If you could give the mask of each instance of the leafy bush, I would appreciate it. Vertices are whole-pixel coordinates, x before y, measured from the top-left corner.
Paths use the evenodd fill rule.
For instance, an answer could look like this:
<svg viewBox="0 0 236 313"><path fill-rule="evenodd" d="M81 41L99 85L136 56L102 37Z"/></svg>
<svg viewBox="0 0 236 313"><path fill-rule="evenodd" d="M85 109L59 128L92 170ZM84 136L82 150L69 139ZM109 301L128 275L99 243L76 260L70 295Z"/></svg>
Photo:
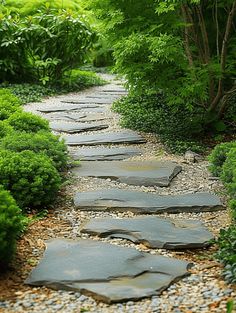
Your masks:
<svg viewBox="0 0 236 313"><path fill-rule="evenodd" d="M220 176L222 172L222 167L227 158L227 155L231 149L235 147L236 149L236 142L225 142L227 143L223 143L216 146L209 157L209 160L211 164L210 166L210 170L214 176Z"/></svg>
<svg viewBox="0 0 236 313"><path fill-rule="evenodd" d="M227 281L231 283L236 283L236 230L236 225L234 224L229 227L229 228L225 230L223 228L220 232L220 235L217 241L218 247L219 245L219 250L216 256L218 260L222 262L225 266L224 271L224 275Z"/></svg>
<svg viewBox="0 0 236 313"><path fill-rule="evenodd" d="M20 210L15 201L8 191L4 190L2 186L0 186L0 269L2 270L11 260L15 251L16 240L20 233L23 229L23 218Z"/></svg>
<svg viewBox="0 0 236 313"><path fill-rule="evenodd" d="M88 52L90 50L95 39L95 34L87 23L82 17L77 14L64 10L59 11L45 7L35 15L23 18L11 16L3 16L0 20L0 43L1 47L0 56L1 81L25 82L34 81L40 82L44 85L50 83L59 81L65 72L78 66L84 63Z"/></svg>
<svg viewBox="0 0 236 313"><path fill-rule="evenodd" d="M74 69L70 71L65 73L61 81L61 83L62 87L66 89L66 91L76 91L84 89L90 87L95 86L104 85L106 82L93 72L89 71L83 71L79 69Z"/></svg>
<svg viewBox="0 0 236 313"><path fill-rule="evenodd" d="M67 154L67 148L64 141L60 141L58 137L48 132L42 131L35 134L33 133L22 133L16 132L10 135L5 137L0 143L0 149L4 150L8 150L12 151L19 152L26 150L32 151L36 153L42 153L48 156L52 160L54 165L58 169L56 170L61 170L66 167L68 157Z"/></svg>
<svg viewBox="0 0 236 313"><path fill-rule="evenodd" d="M201 124L204 114L201 110L196 111L185 108L181 108L173 106L169 106L166 102L164 96L160 94L156 95L153 94L147 95L135 96L129 96L121 99L113 104L113 110L122 115L121 122L121 126L143 131L146 132L152 132L158 134L163 142L173 152L181 153L190 149L196 152L200 152L203 148L193 140L196 133L200 133L203 129Z"/></svg>
<svg viewBox="0 0 236 313"><path fill-rule="evenodd" d="M39 131L44 130L49 131L49 122L46 120L32 113L26 112L17 112L13 114L12 114L7 121L16 131L35 132L35 133Z"/></svg>
<svg viewBox="0 0 236 313"><path fill-rule="evenodd" d="M35 208L41 208L53 202L59 189L61 181L59 174L49 158L42 154L37 154L31 151L24 151L20 152L6 151L0 151L0 182L4 187L6 189L10 191L15 199L20 208L34 207Z"/></svg>
<svg viewBox="0 0 236 313"><path fill-rule="evenodd" d="M22 16L31 16L37 13L40 8L44 7L48 7L58 9L70 9L76 11L81 10L81 1L79 0L62 0L64 1L58 0L51 1L45 0L20 0L22 1L14 0L6 0L2 1L4 5L0 5L0 7L1 11L5 13L8 12L20 14Z"/></svg>
<svg viewBox="0 0 236 313"><path fill-rule="evenodd" d="M13 132L13 128L8 124L4 121L0 121L0 139L4 138L5 136L9 135Z"/></svg>

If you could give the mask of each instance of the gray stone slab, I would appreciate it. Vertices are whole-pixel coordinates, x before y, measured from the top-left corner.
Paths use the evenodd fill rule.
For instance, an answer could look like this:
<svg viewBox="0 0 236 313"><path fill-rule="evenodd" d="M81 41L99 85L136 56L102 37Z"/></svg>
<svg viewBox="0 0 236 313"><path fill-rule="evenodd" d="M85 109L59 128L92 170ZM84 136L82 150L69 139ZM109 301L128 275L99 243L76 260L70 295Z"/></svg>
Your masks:
<svg viewBox="0 0 236 313"><path fill-rule="evenodd" d="M99 98L78 98L80 99L75 99L61 100L62 103L81 104L111 104L112 102L112 100L111 99Z"/></svg>
<svg viewBox="0 0 236 313"><path fill-rule="evenodd" d="M103 113L77 113L73 111L71 112L66 112L62 111L64 112L48 113L43 117L49 120L62 120L78 122L82 123L89 122L99 121L106 120L111 118L112 117L108 115Z"/></svg>
<svg viewBox="0 0 236 313"><path fill-rule="evenodd" d="M145 143L146 141L144 138L135 132L127 131L123 131L125 132L114 132L97 134L89 135L78 135L64 136L65 142L69 145L92 145L114 144L137 143Z"/></svg>
<svg viewBox="0 0 236 313"><path fill-rule="evenodd" d="M191 265L190 263L172 258L140 252L135 249L127 248L91 240L79 240L53 239L48 242L46 251L44 257L39 264L31 273L25 283L34 286L46 286L55 289L75 290L87 295L91 295L95 298L108 303L132 300L137 300L146 297L159 294L171 284L188 275L188 269Z"/></svg>
<svg viewBox="0 0 236 313"><path fill-rule="evenodd" d="M44 119L45 118L49 120L59 120L76 121L80 121L82 119L86 118L87 116L86 114L76 113L75 112L71 113L67 112L69 113L62 111L64 112L51 113L53 114L48 113L44 115Z"/></svg>
<svg viewBox="0 0 236 313"><path fill-rule="evenodd" d="M104 108L99 105L95 104L77 105L67 104L62 105L64 106L57 106L43 107L36 110L44 113L59 112L75 111L78 110L86 110L99 109Z"/></svg>
<svg viewBox="0 0 236 313"><path fill-rule="evenodd" d="M73 159L77 160L90 161L105 161L110 160L108 161L115 160L121 160L129 158L136 155L140 155L142 152L138 149L130 147L124 148L96 148L84 149L80 149L77 151L73 151L72 155Z"/></svg>
<svg viewBox="0 0 236 313"><path fill-rule="evenodd" d="M130 185L149 186L158 186L165 187L169 186L171 180L183 169L178 164L169 161L165 162L155 161L124 161L126 162L118 161L107 161L99 162L101 161L89 162L84 161L77 167L73 168L72 172L77 175L83 177L94 177L106 179L109 178L117 181L121 183L125 183Z"/></svg>
<svg viewBox="0 0 236 313"><path fill-rule="evenodd" d="M75 206L81 210L106 211L117 211L122 212L131 211L137 213L144 213L148 214L157 213L171 213L194 212L201 212L222 210L223 208L222 204L219 198L215 195L207 193L199 193L170 196L162 196L150 193L117 189L111 189L107 190L102 190L86 192L77 192L74 198Z"/></svg>
<svg viewBox="0 0 236 313"><path fill-rule="evenodd" d="M150 248L178 249L201 248L209 245L209 241L213 239L213 236L200 221L192 220L168 219L153 217L138 217L134 218L124 218L120 219L108 218L96 218L87 223L81 230L82 233L87 233L101 237L116 238L121 238L130 240L135 243L141 243Z"/></svg>
<svg viewBox="0 0 236 313"><path fill-rule="evenodd" d="M110 125L99 123L95 123L89 124L89 123L67 122L59 121L61 122L57 122L53 121L55 122L50 122L50 128L55 131L60 132L73 133L77 133L89 131L95 131L108 128L109 126Z"/></svg>

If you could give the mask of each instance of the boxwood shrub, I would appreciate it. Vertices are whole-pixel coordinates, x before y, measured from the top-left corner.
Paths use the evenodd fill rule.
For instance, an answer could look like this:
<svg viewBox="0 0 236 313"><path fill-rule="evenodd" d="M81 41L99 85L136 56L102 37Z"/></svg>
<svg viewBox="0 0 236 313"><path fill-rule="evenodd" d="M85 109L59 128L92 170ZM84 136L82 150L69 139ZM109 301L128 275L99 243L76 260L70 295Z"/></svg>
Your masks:
<svg viewBox="0 0 236 313"><path fill-rule="evenodd" d="M31 151L14 152L12 151L2 150L0 153L0 182L4 187L6 189L10 191L20 208L43 208L47 205L52 203L59 189L61 181L60 175L49 158L42 154L37 154Z"/></svg>
<svg viewBox="0 0 236 313"><path fill-rule="evenodd" d="M214 176L220 176L222 173L222 167L225 161L226 161L227 155L232 148L236 148L236 142L234 141L232 142L228 142L217 145L212 152L209 158L210 164L211 162L210 168L210 170Z"/></svg>
<svg viewBox="0 0 236 313"><path fill-rule="evenodd" d="M58 136L56 136L49 132L41 131L37 133L16 132L2 139L0 143L0 149L13 151L18 152L25 151L23 150L28 150L32 151L36 153L42 153L48 156L52 160L55 167L59 170L63 170L66 166L68 158L67 151L67 147L64 142L65 141L60 141Z"/></svg>
<svg viewBox="0 0 236 313"><path fill-rule="evenodd" d="M230 195L233 199L236 199L236 147L231 149L230 150L227 154L227 157L222 167L222 172L221 176L220 176L226 187Z"/></svg>
<svg viewBox="0 0 236 313"><path fill-rule="evenodd" d="M21 211L17 205L14 199L8 191L4 190L2 186L0 186L0 270L5 269L7 265L11 260L13 256L15 251L16 241L18 237L24 226L23 221L23 216L21 215Z"/></svg>
<svg viewBox="0 0 236 313"><path fill-rule="evenodd" d="M12 94L10 90L1 88L3 89L0 89L0 120L4 120L10 117L13 113L22 111L21 110L21 101L16 96Z"/></svg>
<svg viewBox="0 0 236 313"><path fill-rule="evenodd" d="M5 137L5 136L10 135L12 134L14 130L13 129L9 124L4 121L0 121L0 140Z"/></svg>
<svg viewBox="0 0 236 313"><path fill-rule="evenodd" d="M216 242L218 245L219 249L216 255L217 259L224 264L224 268L223 273L226 280L231 283L236 283L236 142L235 142L223 143L215 147L210 156L209 159L211 163L210 169L214 175L220 176L221 179L226 187L231 199L229 204L232 212L232 225L226 229L221 229L219 237Z"/></svg>
<svg viewBox="0 0 236 313"><path fill-rule="evenodd" d="M49 131L49 122L46 120L32 113L26 112L16 112L9 117L7 121L8 121L9 125L10 125L17 131L33 132L37 132L41 130L45 130Z"/></svg>

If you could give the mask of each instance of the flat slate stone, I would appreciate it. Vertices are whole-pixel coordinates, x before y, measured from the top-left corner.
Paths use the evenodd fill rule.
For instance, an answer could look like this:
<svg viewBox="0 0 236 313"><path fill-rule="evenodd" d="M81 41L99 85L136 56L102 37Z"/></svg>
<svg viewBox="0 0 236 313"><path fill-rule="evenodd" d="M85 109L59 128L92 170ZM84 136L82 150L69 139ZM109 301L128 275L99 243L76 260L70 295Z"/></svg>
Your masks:
<svg viewBox="0 0 236 313"><path fill-rule="evenodd" d="M108 128L110 126L106 124L93 123L93 124L72 122L70 123L61 121L59 122L50 122L50 128L53 130L58 132L75 133L90 131L94 131Z"/></svg>
<svg viewBox="0 0 236 313"><path fill-rule="evenodd" d="M99 148L81 149L71 154L73 158L73 159L77 160L90 161L105 161L110 160L108 161L115 160L121 160L129 158L136 155L140 155L142 153L140 150L133 148L126 147L124 148Z"/></svg>
<svg viewBox="0 0 236 313"><path fill-rule="evenodd" d="M180 166L173 162L147 161L129 161L125 162L119 161L107 161L99 162L101 161L89 162L83 161L80 166L73 168L72 172L78 176L87 177L94 177L106 179L109 178L117 181L121 183L125 183L130 185L149 186L159 186L164 187L168 186L173 178L182 170L181 166Z"/></svg>
<svg viewBox="0 0 236 313"><path fill-rule="evenodd" d="M85 113L78 113L71 111L73 112L64 112L48 113L43 117L49 120L62 120L78 122L82 123L89 122L99 121L108 119L112 118L109 115L101 113L89 113L91 114Z"/></svg>
<svg viewBox="0 0 236 313"><path fill-rule="evenodd" d="M189 274L188 270L191 264L185 261L179 260L172 258L140 252L135 249L113 245L97 241L89 240L52 239L47 244L47 249L43 259L35 269L31 273L25 283L34 286L46 286L55 289L61 289L78 291L86 295L91 295L95 298L108 303L132 300L137 300L142 298L160 294L165 289L172 283L175 282Z"/></svg>
<svg viewBox="0 0 236 313"><path fill-rule="evenodd" d="M224 209L219 198L215 195L207 193L199 193L170 196L162 196L150 193L117 189L110 189L108 190L102 190L78 193L75 194L74 200L75 206L81 210L106 211L117 211L122 212L131 211L137 213L145 213L149 214L156 213L168 213L197 212L216 211Z"/></svg>
<svg viewBox="0 0 236 313"><path fill-rule="evenodd" d="M82 100L82 98L77 100L73 99L65 100L61 100L62 103L81 104L111 104L112 102L112 100L111 99L99 98L83 98Z"/></svg>
<svg viewBox="0 0 236 313"><path fill-rule="evenodd" d="M50 113L44 115L44 119L45 118L49 120L59 120L76 121L80 121L80 120L85 118L88 116L85 114L75 113L59 112L58 113L54 113L50 114Z"/></svg>
<svg viewBox="0 0 236 313"><path fill-rule="evenodd" d="M99 109L104 108L99 105L95 104L78 105L66 104L68 105L58 106L52 106L44 108L44 107L38 109L36 110L45 113L58 112L62 112L73 111L78 110Z"/></svg>
<svg viewBox="0 0 236 313"><path fill-rule="evenodd" d="M135 132L127 131L123 132L117 132L105 133L89 135L80 135L64 136L65 142L69 145L94 145L111 144L115 144L136 143L145 143L146 141L144 138Z"/></svg>
<svg viewBox="0 0 236 313"><path fill-rule="evenodd" d="M155 217L138 217L134 218L124 218L120 219L108 218L96 218L87 223L81 230L82 233L87 233L101 237L116 238L121 238L130 240L135 243L141 243L150 248L178 249L201 248L209 245L209 241L213 239L213 236L200 221L192 220L166 219Z"/></svg>

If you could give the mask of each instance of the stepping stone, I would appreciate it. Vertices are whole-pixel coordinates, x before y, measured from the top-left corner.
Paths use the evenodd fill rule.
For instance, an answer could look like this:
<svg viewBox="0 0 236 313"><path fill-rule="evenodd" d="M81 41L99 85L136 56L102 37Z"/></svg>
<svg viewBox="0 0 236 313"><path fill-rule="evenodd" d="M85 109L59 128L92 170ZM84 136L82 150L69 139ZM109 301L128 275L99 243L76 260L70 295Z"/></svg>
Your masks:
<svg viewBox="0 0 236 313"><path fill-rule="evenodd" d="M107 89L102 90L102 92L107 93L123 94L127 94L127 91L124 89L119 88L115 89L111 89L107 88Z"/></svg>
<svg viewBox="0 0 236 313"><path fill-rule="evenodd" d="M159 294L171 284L190 274L187 270L192 266L188 262L167 257L140 252L135 249L113 245L93 240L81 240L53 239L47 242L47 248L44 257L37 267L30 274L25 283L34 286L45 286L60 290L60 289L78 291L87 295L91 295L96 299L109 303L132 300L137 300Z"/></svg>
<svg viewBox="0 0 236 313"><path fill-rule="evenodd" d="M87 117L87 115L86 114L74 113L70 114L70 113L62 112L60 112L51 114L48 113L43 117L49 120L61 120L76 121L80 121L82 119Z"/></svg>
<svg viewBox="0 0 236 313"><path fill-rule="evenodd" d="M96 98L88 99L90 98L85 99L87 98L80 99L76 100L72 99L66 100L61 100L62 103L80 104L111 104L113 100L109 99Z"/></svg>
<svg viewBox="0 0 236 313"><path fill-rule="evenodd" d="M75 206L81 210L106 211L114 211L125 212L130 211L141 214L145 213L149 214L156 213L167 213L198 212L217 211L223 209L222 203L217 196L207 193L199 193L170 196L162 196L150 193L117 189L110 189L108 190L102 190L78 193L75 194L74 200Z"/></svg>
<svg viewBox="0 0 236 313"><path fill-rule="evenodd" d="M73 112L63 112L53 113L51 114L49 113L44 116L44 118L51 120L63 120L79 122L83 123L86 122L98 121L103 120L109 119L112 117L101 113L90 113L89 115L80 113L78 113L71 111Z"/></svg>
<svg viewBox="0 0 236 313"><path fill-rule="evenodd" d="M117 160L121 160L129 158L136 155L140 155L142 153L139 149L131 148L127 147L129 148L108 148L80 149L77 151L72 153L72 155L73 159L77 160L92 161L103 161L110 160L108 161Z"/></svg>
<svg viewBox="0 0 236 313"><path fill-rule="evenodd" d="M94 131L108 128L110 126L106 124L92 123L94 124L92 124L71 122L71 123L61 121L59 122L50 122L50 128L53 130L58 132L75 133L90 131Z"/></svg>
<svg viewBox="0 0 236 313"><path fill-rule="evenodd" d="M147 161L129 161L125 162L119 161L104 161L102 162L96 161L94 162L81 162L81 166L73 168L72 172L77 175L83 177L94 177L106 179L109 178L117 181L121 183L125 183L130 185L149 186L156 186L167 187L170 183L173 178L182 170L181 166L180 166L173 162Z"/></svg>
<svg viewBox="0 0 236 313"><path fill-rule="evenodd" d="M120 219L106 218L97 218L90 221L82 228L81 232L99 236L99 237L118 238L127 239L135 243L141 243L150 248L178 249L201 248L209 245L209 241L213 239L214 237L200 221L190 220L166 219L155 217L139 217L137 218L124 218Z"/></svg>
<svg viewBox="0 0 236 313"><path fill-rule="evenodd" d="M98 145L109 144L113 144L138 143L145 143L146 141L145 139L135 132L127 131L123 131L125 132L117 132L105 133L89 135L79 135L63 136L63 137L68 145Z"/></svg>
<svg viewBox="0 0 236 313"><path fill-rule="evenodd" d="M102 107L99 105L94 104L82 105L71 105L67 104L69 105L57 106L52 106L50 107L37 109L37 111L39 111L45 113L58 112L62 112L66 113L67 111L82 110L95 109L99 109Z"/></svg>

